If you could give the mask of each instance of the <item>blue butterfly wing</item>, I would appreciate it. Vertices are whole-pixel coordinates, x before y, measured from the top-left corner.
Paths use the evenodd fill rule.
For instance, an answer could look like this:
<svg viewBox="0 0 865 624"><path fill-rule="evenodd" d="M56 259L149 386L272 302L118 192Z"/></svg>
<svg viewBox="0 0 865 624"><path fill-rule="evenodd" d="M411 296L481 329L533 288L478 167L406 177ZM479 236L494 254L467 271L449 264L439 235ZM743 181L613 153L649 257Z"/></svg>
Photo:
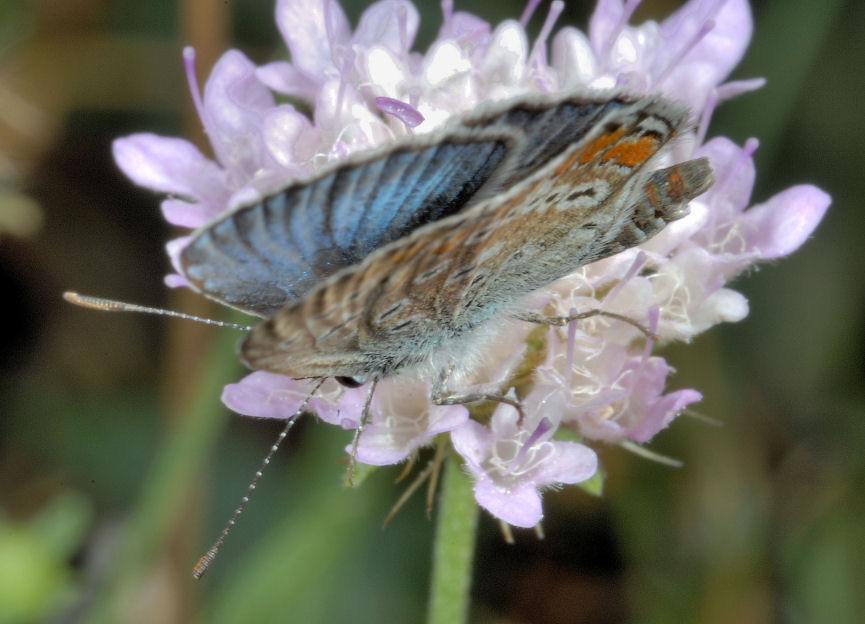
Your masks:
<svg viewBox="0 0 865 624"><path fill-rule="evenodd" d="M295 183L253 205L243 207L198 230L180 256L183 272L194 288L211 298L251 314L268 317L287 304L301 298L319 282L344 267L357 264L372 251L407 234L420 226L460 211L500 167L508 151L507 139L501 137L456 137L433 144L409 143L359 162L345 163L310 181Z"/></svg>

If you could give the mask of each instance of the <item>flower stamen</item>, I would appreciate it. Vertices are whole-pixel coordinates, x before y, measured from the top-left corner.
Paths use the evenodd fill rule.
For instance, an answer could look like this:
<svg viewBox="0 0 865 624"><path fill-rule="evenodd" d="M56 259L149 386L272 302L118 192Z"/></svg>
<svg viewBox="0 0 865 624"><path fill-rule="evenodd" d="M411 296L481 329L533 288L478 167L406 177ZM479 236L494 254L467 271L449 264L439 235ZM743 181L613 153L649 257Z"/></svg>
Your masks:
<svg viewBox="0 0 865 624"><path fill-rule="evenodd" d="M550 8L541 30L534 44L530 55L529 66L533 68L536 76L542 79L547 75L547 57L546 42L556 22L564 10L565 6L563 0L554 0L551 4Z"/></svg>
<svg viewBox="0 0 865 624"><path fill-rule="evenodd" d="M608 63L615 43L641 1L642 0L627 0L624 6L619 20L614 28L610 32L609 37L604 46L599 56L599 63L602 69L606 69Z"/></svg>
<svg viewBox="0 0 865 624"><path fill-rule="evenodd" d="M670 61L663 71L662 70L649 86L649 90L655 90L683 60L698 43L703 39L714 29L716 24L713 19L708 19L695 34Z"/></svg>
<svg viewBox="0 0 865 624"><path fill-rule="evenodd" d="M525 441L520 448L517 453L507 467L508 472L515 472L516 467L522 462L526 455L540 439L545 434L553 428L552 422L547 417L542 417L535 429Z"/></svg>
<svg viewBox="0 0 865 624"><path fill-rule="evenodd" d="M198 115L205 133L210 134L210 125L199 87L197 81L195 70L195 59L196 55L194 47L190 46L186 46L183 50L182 55L186 79L197 115Z"/></svg>
<svg viewBox="0 0 865 624"><path fill-rule="evenodd" d="M707 95L702 113L700 119L696 135L695 146L703 145L712 116L719 100L718 89L711 89Z"/></svg>
<svg viewBox="0 0 865 624"><path fill-rule="evenodd" d="M382 112L396 117L406 125L409 129L419 126L424 120L423 115L415 108L411 104L393 98L385 97L377 97L375 100L377 108Z"/></svg>
<svg viewBox="0 0 865 624"><path fill-rule="evenodd" d="M741 150L739 155L724 177L716 186L715 192L723 192L729 184L732 184L737 178L739 171L754 154L759 147L759 140L754 137L747 139Z"/></svg>
<svg viewBox="0 0 865 624"><path fill-rule="evenodd" d="M528 24L536 9L540 5L541 0L529 0L519 20L520 25L525 28Z"/></svg>

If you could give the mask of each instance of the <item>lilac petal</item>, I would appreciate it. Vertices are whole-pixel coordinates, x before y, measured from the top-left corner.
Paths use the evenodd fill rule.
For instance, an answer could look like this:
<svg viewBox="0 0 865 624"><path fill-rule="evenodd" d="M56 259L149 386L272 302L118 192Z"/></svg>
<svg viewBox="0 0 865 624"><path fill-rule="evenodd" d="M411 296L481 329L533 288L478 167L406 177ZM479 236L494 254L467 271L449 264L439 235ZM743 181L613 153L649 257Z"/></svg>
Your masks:
<svg viewBox="0 0 865 624"><path fill-rule="evenodd" d="M683 102L693 110L700 110L705 106L707 99L712 91L717 85L720 79L713 63L695 61L688 61L687 65L679 65L665 76L659 83L665 95Z"/></svg>
<svg viewBox="0 0 865 624"><path fill-rule="evenodd" d="M245 186L234 191L228 199L226 203L228 211L235 210L241 206L250 205L258 202L262 199L263 195L257 188L250 186ZM273 183L263 183L263 187L271 191L275 187L281 185Z"/></svg>
<svg viewBox="0 0 865 624"><path fill-rule="evenodd" d="M414 74L406 56L400 57L382 46L373 46L367 49L359 50L355 66L357 71L365 75L372 91L376 94L404 98L408 87L412 93L417 93L408 86L414 82Z"/></svg>
<svg viewBox="0 0 865 624"><path fill-rule="evenodd" d="M414 445L398 446L391 444L391 438L385 428L370 428L364 430L357 448L356 459L362 463L375 466L382 466L398 464L407 459L410 454L415 447ZM352 454L353 444L346 444L345 449L346 454Z"/></svg>
<svg viewBox="0 0 865 624"><path fill-rule="evenodd" d="M699 63L701 78L708 77L707 82L717 86L740 61L750 40L753 28L753 21L747 0L691 0L662 22L661 31L666 45L677 51L689 43L706 24L708 20L713 20L714 26L687 54L683 59L684 63ZM683 71L695 77L696 73L683 66Z"/></svg>
<svg viewBox="0 0 865 624"><path fill-rule="evenodd" d="M505 88L519 83L524 77L529 51L529 42L524 29L516 21L508 20L498 26L492 34L479 70L485 79L493 83L498 83Z"/></svg>
<svg viewBox="0 0 865 624"><path fill-rule="evenodd" d="M476 477L483 474L481 463L488 453L493 441L493 434L487 428L473 420L468 420L462 425L451 431L450 435L452 444L457 452L465 461L467 466Z"/></svg>
<svg viewBox="0 0 865 624"><path fill-rule="evenodd" d="M241 51L229 50L222 55L214 67L205 86L204 96L205 108L225 133L245 133L259 119L258 115L274 107L274 100L272 94L256 77L256 67Z"/></svg>
<svg viewBox="0 0 865 624"><path fill-rule="evenodd" d="M583 33L574 27L565 27L556 34L552 42L551 63L558 74L560 85L563 89L573 88L587 85L598 74L598 63L589 41Z"/></svg>
<svg viewBox="0 0 865 624"><path fill-rule="evenodd" d="M660 397L637 425L628 429L625 435L640 443L647 442L663 429L686 407L692 403L702 401L702 394L692 389L683 389Z"/></svg>
<svg viewBox="0 0 865 624"><path fill-rule="evenodd" d="M271 90L310 102L314 101L318 92L320 82L311 79L290 63L283 61L275 61L256 68L256 78Z"/></svg>
<svg viewBox="0 0 865 624"><path fill-rule="evenodd" d="M717 93L718 101L721 102L738 97L740 95L762 88L766 83L766 79L761 77L757 78L728 82L721 85L716 89Z"/></svg>
<svg viewBox="0 0 865 624"><path fill-rule="evenodd" d="M283 167L289 169L297 166L298 161L307 160L313 156L314 146L307 138L314 138L313 128L307 117L297 111L291 105L281 105L267 114L262 123L262 132L266 146L271 156Z"/></svg>
<svg viewBox="0 0 865 624"><path fill-rule="evenodd" d="M375 45L386 47L397 56L405 55L414 41L419 25L419 18L418 11L412 3L404 0L382 0L369 6L361 16L353 37L353 43L368 47Z"/></svg>
<svg viewBox="0 0 865 624"><path fill-rule="evenodd" d="M237 413L252 417L285 419L294 415L313 390L315 381L293 379L289 377L263 371L255 371L236 383L225 385L221 398L224 404Z"/></svg>
<svg viewBox="0 0 865 624"><path fill-rule="evenodd" d="M430 418L430 422L428 430L431 434L436 435L452 431L469 420L469 411L467 407L463 405L456 405L454 406L436 406L430 407L431 413Z"/></svg>
<svg viewBox="0 0 865 624"><path fill-rule="evenodd" d="M185 277L179 274L172 273L164 275L163 281L167 287L172 288L188 287L189 283Z"/></svg>
<svg viewBox="0 0 865 624"><path fill-rule="evenodd" d="M554 483L574 484L584 481L592 477L597 470L598 464L597 455L590 447L574 442L553 442L555 453L555 458L544 462L534 476L535 483L539 485Z"/></svg>
<svg viewBox="0 0 865 624"><path fill-rule="evenodd" d="M450 16L443 24L439 31L437 40L453 40L470 45L480 52L484 49L491 30L489 23L470 13L459 11Z"/></svg>
<svg viewBox="0 0 865 624"><path fill-rule="evenodd" d="M413 128L421 124L424 120L423 115L408 103L393 98L385 97L377 97L375 100L377 108L383 112L394 116L401 120L407 126Z"/></svg>
<svg viewBox="0 0 865 624"><path fill-rule="evenodd" d="M360 461L375 465L393 464L402 461L417 448L426 444L436 435L455 429L468 420L468 409L463 405L447 406L434 406L429 401L429 384L386 380L380 384L373 399L372 411L375 416L360 437L357 456Z"/></svg>
<svg viewBox="0 0 865 624"><path fill-rule="evenodd" d="M708 157L715 175L715 183L700 200L712 207L711 218L717 221L728 219L742 212L749 203L756 176L756 169L752 158L743 154L743 149L726 137L720 136L711 139L697 150L695 157ZM710 235L709 231L704 235Z"/></svg>
<svg viewBox="0 0 865 624"><path fill-rule="evenodd" d="M475 497L478 504L496 517L514 526L528 528L535 526L542 519L543 515L540 496L537 491L531 484L523 483L507 489L499 488L488 479L482 478L476 482L474 489Z"/></svg>
<svg viewBox="0 0 865 624"><path fill-rule="evenodd" d="M136 184L161 192L192 198L201 199L209 187L211 196L218 195L223 186L222 172L213 162L204 157L196 147L185 140L145 133L140 133L116 139L112 145L113 156L120 169Z"/></svg>
<svg viewBox="0 0 865 624"><path fill-rule="evenodd" d="M193 202L170 199L166 199L161 204L161 208L163 215L167 222L181 227L196 228L201 226L218 215L221 211L211 205L198 202Z"/></svg>
<svg viewBox="0 0 865 624"><path fill-rule="evenodd" d="M472 61L467 52L455 42L448 40L438 40L430 49L424 58L423 67L423 79L434 88L440 88L444 85L454 85L455 92L461 95L462 103L465 107L465 98L478 96L474 91L476 85L468 78L474 69Z"/></svg>
<svg viewBox="0 0 865 624"><path fill-rule="evenodd" d="M371 147L392 138L392 133L379 116L369 109L365 101L351 85L343 85L337 80L331 80L322 86L315 108L314 123L319 127L339 130L341 145L336 147L345 147L345 152L334 154L338 157L343 157L358 150Z"/></svg>
<svg viewBox="0 0 865 624"><path fill-rule="evenodd" d="M753 207L746 212L742 220L742 230L749 248L758 248L762 257L768 259L782 257L798 249L811 234L819 223L831 202L830 196L819 188L811 185L797 185L775 195L764 204Z"/></svg>
<svg viewBox="0 0 865 624"><path fill-rule="evenodd" d="M410 422L402 425L390 418L384 423L374 423L365 429L358 444L357 457L359 461L373 465L389 465L398 463L404 460L416 449L427 444L438 434L455 429L467 421L468 412L464 407L462 411L452 411L429 422L429 426L425 429L412 428ZM346 451L351 453L351 445L347 445ZM435 411L441 408L431 406L430 410ZM410 417L407 415L402 415L402 420Z"/></svg>
<svg viewBox="0 0 865 624"><path fill-rule="evenodd" d="M589 22L589 35L592 46L596 54L602 52L611 42L611 38L618 36L616 29L620 27L625 11L624 3L620 0L598 0Z"/></svg>
<svg viewBox="0 0 865 624"><path fill-rule="evenodd" d="M345 388L339 387L331 396L315 396L310 401L310 409L321 419L330 424L342 427L347 430L355 429L359 423L365 402L369 384L356 388Z"/></svg>
<svg viewBox="0 0 865 624"><path fill-rule="evenodd" d="M173 239L167 242L165 246L168 255L173 267L179 274L183 275L180 258L181 253L191 240L192 236L185 236Z"/></svg>
<svg viewBox="0 0 865 624"><path fill-rule="evenodd" d="M254 64L239 51L231 50L223 54L213 69L204 89L204 104L207 117L205 122L210 141L221 163L227 168L236 168L249 179L253 178L267 160L261 137L261 117L275 105L271 92L257 79ZM246 180L233 180L234 186L239 186Z"/></svg>
<svg viewBox="0 0 865 624"><path fill-rule="evenodd" d="M320 83L337 73L336 67L341 64L336 57L340 46L347 48L350 41L350 25L338 2L331 0L279 0L276 7L276 19L279 29L289 48L293 65L310 80Z"/></svg>
<svg viewBox="0 0 865 624"><path fill-rule="evenodd" d="M747 317L749 310L748 300L739 292L724 287L711 293L694 312L694 324L698 331L702 331L721 322L738 322Z"/></svg>

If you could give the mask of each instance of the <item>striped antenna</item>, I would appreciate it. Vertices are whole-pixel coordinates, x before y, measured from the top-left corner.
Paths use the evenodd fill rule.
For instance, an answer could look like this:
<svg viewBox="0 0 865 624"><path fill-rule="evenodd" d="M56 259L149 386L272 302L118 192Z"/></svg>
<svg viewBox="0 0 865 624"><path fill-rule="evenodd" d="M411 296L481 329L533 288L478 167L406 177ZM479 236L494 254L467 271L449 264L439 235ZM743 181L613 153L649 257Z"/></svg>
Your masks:
<svg viewBox="0 0 865 624"><path fill-rule="evenodd" d="M259 467L255 474L239 504L234 511L218 537L213 544L198 561L193 568L193 577L198 580L204 575L213 561L229 533L242 513L258 483L265 469L269 464L301 413L306 407L310 399L326 380L322 378L312 389L309 394L292 416L288 418L285 425Z"/></svg>
<svg viewBox="0 0 865 624"><path fill-rule="evenodd" d="M90 296L67 291L62 295L65 300L76 305L90 309L113 312L132 312L179 318L214 326L225 327L245 331L251 331L251 326L205 318L174 311L123 302Z"/></svg>

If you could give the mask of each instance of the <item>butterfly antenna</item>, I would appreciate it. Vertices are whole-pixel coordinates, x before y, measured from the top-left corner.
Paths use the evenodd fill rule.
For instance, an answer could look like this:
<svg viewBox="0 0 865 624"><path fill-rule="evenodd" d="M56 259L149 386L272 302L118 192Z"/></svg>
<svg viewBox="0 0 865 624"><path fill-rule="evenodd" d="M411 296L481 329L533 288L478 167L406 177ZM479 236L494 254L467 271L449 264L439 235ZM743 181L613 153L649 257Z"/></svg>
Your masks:
<svg viewBox="0 0 865 624"><path fill-rule="evenodd" d="M287 419L286 424L269 450L255 474L239 504L234 511L218 537L213 544L198 561L193 568L193 577L197 580L202 578L217 555L219 550L247 504L265 469L269 464L301 413L305 408L312 397L326 380L321 378L303 402L291 417Z"/></svg>
<svg viewBox="0 0 865 624"><path fill-rule="evenodd" d="M85 308L113 312L134 312L185 319L209 325L224 327L245 331L251 331L251 326L205 318L174 311L106 299L70 292L64 292L63 297L66 301Z"/></svg>
<svg viewBox="0 0 865 624"><path fill-rule="evenodd" d="M364 429L370 418L372 397L379 380L375 376L372 380L365 399L362 414L354 433L349 461L348 474L347 479L349 486L354 487L354 475L359 439Z"/></svg>

